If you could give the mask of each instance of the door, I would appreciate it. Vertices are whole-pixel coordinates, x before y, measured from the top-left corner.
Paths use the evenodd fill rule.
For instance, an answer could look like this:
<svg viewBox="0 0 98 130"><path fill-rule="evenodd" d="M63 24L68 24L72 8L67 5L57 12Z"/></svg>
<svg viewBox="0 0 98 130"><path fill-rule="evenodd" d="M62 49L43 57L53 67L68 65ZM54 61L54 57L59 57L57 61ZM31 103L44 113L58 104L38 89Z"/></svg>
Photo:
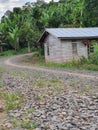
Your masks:
<svg viewBox="0 0 98 130"><path fill-rule="evenodd" d="M77 48L77 43L72 43L72 50L73 58L77 58L78 57Z"/></svg>

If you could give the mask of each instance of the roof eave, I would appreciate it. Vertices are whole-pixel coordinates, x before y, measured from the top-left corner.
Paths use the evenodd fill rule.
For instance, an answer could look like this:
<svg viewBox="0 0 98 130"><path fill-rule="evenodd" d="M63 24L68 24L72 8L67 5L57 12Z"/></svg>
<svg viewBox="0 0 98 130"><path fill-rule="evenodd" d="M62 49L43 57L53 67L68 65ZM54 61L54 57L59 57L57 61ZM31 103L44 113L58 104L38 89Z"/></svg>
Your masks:
<svg viewBox="0 0 98 130"><path fill-rule="evenodd" d="M44 41L45 37L46 37L50 34L45 30L42 34L40 38L37 42L38 43L42 43Z"/></svg>
<svg viewBox="0 0 98 130"><path fill-rule="evenodd" d="M98 39L98 37L92 36L88 37L57 37L60 39L70 40L74 39L78 40L87 38L85 39L88 39L93 40Z"/></svg>

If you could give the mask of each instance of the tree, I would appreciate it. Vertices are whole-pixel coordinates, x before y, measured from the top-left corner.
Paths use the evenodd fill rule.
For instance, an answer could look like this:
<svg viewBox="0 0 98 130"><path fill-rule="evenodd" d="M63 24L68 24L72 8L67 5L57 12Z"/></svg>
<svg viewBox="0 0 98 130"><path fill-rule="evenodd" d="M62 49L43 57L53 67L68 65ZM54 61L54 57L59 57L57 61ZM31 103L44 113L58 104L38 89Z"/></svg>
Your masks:
<svg viewBox="0 0 98 130"><path fill-rule="evenodd" d="M18 48L19 50L19 29L16 25L15 28L10 29L9 33L8 31L9 36L8 34L7 39L11 42L9 42L11 46L15 49L15 52Z"/></svg>
<svg viewBox="0 0 98 130"><path fill-rule="evenodd" d="M97 27L98 25L98 0L85 0L84 3L84 14L83 12L84 16L83 14L84 18L84 22L83 20L84 23L84 26L89 27Z"/></svg>

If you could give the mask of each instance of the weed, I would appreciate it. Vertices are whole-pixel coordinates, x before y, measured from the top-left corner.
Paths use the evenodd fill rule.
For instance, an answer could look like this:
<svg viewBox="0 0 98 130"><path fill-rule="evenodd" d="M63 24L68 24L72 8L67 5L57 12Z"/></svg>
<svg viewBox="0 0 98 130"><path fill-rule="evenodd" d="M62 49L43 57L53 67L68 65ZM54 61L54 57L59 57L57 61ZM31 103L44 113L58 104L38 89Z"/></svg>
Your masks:
<svg viewBox="0 0 98 130"><path fill-rule="evenodd" d="M27 75L28 74L24 72L20 72L12 71L11 74L15 76L22 77L26 77Z"/></svg>
<svg viewBox="0 0 98 130"><path fill-rule="evenodd" d="M49 95L53 95L54 92L52 91L47 91L46 94Z"/></svg>
<svg viewBox="0 0 98 130"><path fill-rule="evenodd" d="M73 81L71 84L71 86L75 86L79 84L79 82Z"/></svg>
<svg viewBox="0 0 98 130"><path fill-rule="evenodd" d="M4 86L3 85L2 81L0 79L0 87Z"/></svg>
<svg viewBox="0 0 98 130"><path fill-rule="evenodd" d="M23 100L19 94L9 93L11 94L6 94L6 111L8 111L14 109L19 108L23 102Z"/></svg>
<svg viewBox="0 0 98 130"><path fill-rule="evenodd" d="M28 109L27 112L27 113L31 114L30 113L36 112L36 110L34 109Z"/></svg>
<svg viewBox="0 0 98 130"><path fill-rule="evenodd" d="M61 87L62 82L63 84L62 80L61 80L57 78L53 78L50 80L49 81L48 85L54 86L53 85L57 86L60 85Z"/></svg>
<svg viewBox="0 0 98 130"><path fill-rule="evenodd" d="M59 79L55 78L54 78L50 80L51 83L55 83L59 82Z"/></svg>
<svg viewBox="0 0 98 130"><path fill-rule="evenodd" d="M63 89L59 86L57 86L57 88L56 86L54 90L57 92L61 92L62 90Z"/></svg>
<svg viewBox="0 0 98 130"><path fill-rule="evenodd" d="M17 119L13 119L11 122L13 127L17 127L18 126L18 122Z"/></svg>
<svg viewBox="0 0 98 130"><path fill-rule="evenodd" d="M49 125L47 123L44 128L45 130L49 129Z"/></svg>
<svg viewBox="0 0 98 130"><path fill-rule="evenodd" d="M36 86L40 88L40 87L44 87L45 85L45 81L40 79L39 81L38 79L38 83L37 81Z"/></svg>
<svg viewBox="0 0 98 130"><path fill-rule="evenodd" d="M52 85L53 84L49 83L48 82L47 87L51 87Z"/></svg>
<svg viewBox="0 0 98 130"><path fill-rule="evenodd" d="M31 120L24 120L23 122L22 120L21 126L22 128L32 130L36 128L36 124L35 121Z"/></svg>
<svg viewBox="0 0 98 130"><path fill-rule="evenodd" d="M36 99L38 100L42 100L43 98L44 97L40 94L38 92L35 96Z"/></svg>

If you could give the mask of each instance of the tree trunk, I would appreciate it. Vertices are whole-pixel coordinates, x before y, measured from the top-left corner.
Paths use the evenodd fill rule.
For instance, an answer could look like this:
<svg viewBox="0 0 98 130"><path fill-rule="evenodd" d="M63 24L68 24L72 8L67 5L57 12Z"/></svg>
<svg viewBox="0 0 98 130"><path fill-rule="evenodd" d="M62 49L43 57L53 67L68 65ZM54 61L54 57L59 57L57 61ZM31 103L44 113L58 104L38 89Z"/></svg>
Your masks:
<svg viewBox="0 0 98 130"><path fill-rule="evenodd" d="M0 52L4 51L3 50L2 46L0 44Z"/></svg>
<svg viewBox="0 0 98 130"><path fill-rule="evenodd" d="M29 41L28 43L28 53L30 53L31 52L30 47Z"/></svg>

